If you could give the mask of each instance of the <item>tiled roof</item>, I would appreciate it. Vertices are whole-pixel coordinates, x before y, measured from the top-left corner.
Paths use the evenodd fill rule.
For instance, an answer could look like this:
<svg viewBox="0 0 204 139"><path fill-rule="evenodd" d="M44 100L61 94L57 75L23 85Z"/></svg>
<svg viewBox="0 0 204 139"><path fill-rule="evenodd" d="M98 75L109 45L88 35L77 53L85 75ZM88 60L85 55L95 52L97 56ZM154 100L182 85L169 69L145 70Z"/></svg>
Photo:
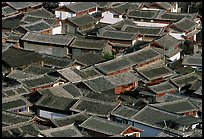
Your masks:
<svg viewBox="0 0 204 139"><path fill-rule="evenodd" d="M128 59L121 57L120 58L116 58L112 60L110 60L106 62L100 63L95 65L95 68L104 74L106 74L120 70L127 68L132 66L132 65L129 61Z"/></svg>
<svg viewBox="0 0 204 139"><path fill-rule="evenodd" d="M3 128L2 130L5 131L9 131L9 132L13 134L9 137L21 137L26 134L28 134L32 136L35 136L36 137L40 131L39 126L38 128L37 124L33 123L30 121L25 121L27 122L17 123L17 124L4 127Z"/></svg>
<svg viewBox="0 0 204 139"><path fill-rule="evenodd" d="M132 41L137 35L137 33L126 32L122 31L107 30L104 30L104 29L100 31L97 35L97 37L106 39L110 39L123 40L127 40Z"/></svg>
<svg viewBox="0 0 204 139"><path fill-rule="evenodd" d="M43 19L45 22L52 26L55 24L58 19L57 18L53 18L41 17L33 15L25 15L21 20L21 22L28 23L32 23Z"/></svg>
<svg viewBox="0 0 204 139"><path fill-rule="evenodd" d="M123 73L111 76L107 76L106 79L112 83L115 87L123 85L126 85L131 83L138 82L139 78L136 76L137 75L131 72L126 72L124 73Z"/></svg>
<svg viewBox="0 0 204 139"><path fill-rule="evenodd" d="M20 21L22 17L22 15L15 15L17 16L12 16L8 18L3 18L2 21L2 29L12 29L16 28L20 26Z"/></svg>
<svg viewBox="0 0 204 139"><path fill-rule="evenodd" d="M111 112L117 105L116 103L104 101L99 100L85 97L83 97L75 103L70 109L71 111L80 112L85 111L85 109L87 113L91 115L96 115L102 117L107 117Z"/></svg>
<svg viewBox="0 0 204 139"><path fill-rule="evenodd" d="M80 26L84 26L91 23L96 23L97 21L97 19L92 16L88 14L83 14L75 17L69 18L68 17L68 21L69 21L76 25L80 27Z"/></svg>
<svg viewBox="0 0 204 139"><path fill-rule="evenodd" d="M113 27L118 30L121 30L124 25L128 25L133 26L137 24L133 22L133 20L126 18L128 19L124 19L118 22L115 22L117 23L110 25Z"/></svg>
<svg viewBox="0 0 204 139"><path fill-rule="evenodd" d="M96 7L95 3L91 2L78 2L74 3L66 5L64 6L66 7L72 11L75 12L80 12L88 10Z"/></svg>
<svg viewBox="0 0 204 139"><path fill-rule="evenodd" d="M175 85L181 88L187 85L192 84L192 82L196 81L197 80L202 78L197 74L193 72L194 73L185 74L187 75L182 75L178 77L170 79Z"/></svg>
<svg viewBox="0 0 204 139"><path fill-rule="evenodd" d="M31 32L27 32L21 39L21 40L26 41L34 42L38 43L42 43L46 44L46 43L50 44L59 45L64 45L68 46L74 38L74 36L72 35L48 35L42 34Z"/></svg>
<svg viewBox="0 0 204 139"><path fill-rule="evenodd" d="M84 66L90 66L104 61L104 58L103 60L102 56L95 54L91 52L89 53L87 53L80 56L75 59L76 62L83 65Z"/></svg>
<svg viewBox="0 0 204 139"><path fill-rule="evenodd" d="M4 97L10 98L8 97L15 96L16 95L17 97L17 95L20 96L32 93L26 89L23 85L17 85L13 86L5 88L2 89L2 99L4 94Z"/></svg>
<svg viewBox="0 0 204 139"><path fill-rule="evenodd" d="M65 69L60 69L56 71L69 81L73 83L78 82L80 82L84 79L82 77L72 70L72 68L63 68Z"/></svg>
<svg viewBox="0 0 204 139"><path fill-rule="evenodd" d="M160 13L156 18L156 19L167 20L174 21L178 21L185 17L189 18L190 20L194 20L195 16L196 18L197 13L180 13L166 12L160 12Z"/></svg>
<svg viewBox="0 0 204 139"><path fill-rule="evenodd" d="M11 42L12 43L19 42L19 41L23 35L24 34L18 33L20 34L12 32L7 36L6 42Z"/></svg>
<svg viewBox="0 0 204 139"><path fill-rule="evenodd" d="M23 80L17 80L27 86L29 88L37 87L50 84L53 84L57 82L58 78L56 76L55 78L47 75L38 75L40 76L36 76L32 78L28 78Z"/></svg>
<svg viewBox="0 0 204 139"><path fill-rule="evenodd" d="M101 76L102 74L98 71L92 66L84 69L79 70L81 71L87 75L90 77L88 78L98 77L96 76Z"/></svg>
<svg viewBox="0 0 204 139"><path fill-rule="evenodd" d="M155 40L156 43L160 45L159 46L163 48L168 49L172 48L180 44L181 42L177 39L168 34L165 35L160 38Z"/></svg>
<svg viewBox="0 0 204 139"><path fill-rule="evenodd" d="M169 82L168 81L155 85L149 86L148 88L153 91L153 92L157 94L170 91L170 90L177 91L177 87Z"/></svg>
<svg viewBox="0 0 204 139"><path fill-rule="evenodd" d="M42 7L43 8L39 8L35 10L25 13L25 15L37 16L40 17L53 18L55 17L55 15L49 11Z"/></svg>
<svg viewBox="0 0 204 139"><path fill-rule="evenodd" d="M30 73L30 74L39 75L48 73L56 71L56 69L42 66L34 65L35 64L31 65L24 69L23 72Z"/></svg>
<svg viewBox="0 0 204 139"><path fill-rule="evenodd" d="M155 108L151 106L148 105L146 106L135 114L135 115L130 118L133 120L134 120L144 123L158 127L162 128L160 123L165 121L175 119L181 117L181 115L172 113L156 108ZM151 119L150 117L151 115Z"/></svg>
<svg viewBox="0 0 204 139"><path fill-rule="evenodd" d="M11 125L24 122L29 121L34 117L30 116L27 116L20 114L15 113L2 110L2 124L7 125Z"/></svg>
<svg viewBox="0 0 204 139"><path fill-rule="evenodd" d="M72 60L69 58L61 58L50 55L43 54L45 55L42 56L43 64L44 65L50 67L61 68L59 69L68 67L72 64Z"/></svg>
<svg viewBox="0 0 204 139"><path fill-rule="evenodd" d="M28 31L37 32L43 31L49 29L51 29L51 26L46 22L42 19L42 20L37 21L35 22L22 25L20 25L20 26Z"/></svg>
<svg viewBox="0 0 204 139"><path fill-rule="evenodd" d="M122 29L121 29L122 31L131 32L139 33L139 34L147 36L161 36L164 31L164 28L162 27L150 27L142 26L138 26L124 25Z"/></svg>
<svg viewBox="0 0 204 139"><path fill-rule="evenodd" d="M97 40L97 41L93 39L90 39L80 38L79 37L75 39L70 46L70 47L75 48L84 49L99 50L103 50L106 45L107 45L108 41L102 40Z"/></svg>
<svg viewBox="0 0 204 139"><path fill-rule="evenodd" d="M98 77L90 79L84 81L82 82L92 90L96 92L99 92L97 91L101 92L110 90L114 89L115 86L111 83L110 84L110 80L109 82L105 77L101 76L102 77ZM100 84L102 85L99 85Z"/></svg>
<svg viewBox="0 0 204 139"><path fill-rule="evenodd" d="M135 8L136 10L137 6L132 4L128 2L124 2L126 3L123 3L119 5L112 7L111 8L112 10L121 15L126 13L127 10L131 8Z"/></svg>
<svg viewBox="0 0 204 139"><path fill-rule="evenodd" d="M172 101L160 103L150 104L150 105L159 109L164 110L170 112L176 113L179 114L187 112L195 111L198 110L198 107L187 98L183 98L183 99Z"/></svg>
<svg viewBox="0 0 204 139"><path fill-rule="evenodd" d="M125 15L126 17L135 18L151 19L152 19L156 18L159 13L159 11L151 10L129 10Z"/></svg>
<svg viewBox="0 0 204 139"><path fill-rule="evenodd" d="M130 64L136 65L141 64L145 62L150 61L153 59L158 58L162 56L161 54L150 47L145 47L147 48L144 48L140 50L127 54L124 56L132 63Z"/></svg>
<svg viewBox="0 0 204 139"><path fill-rule="evenodd" d="M14 70L12 71L5 77L17 80L20 79L24 79L32 77L34 77L36 76L30 73L27 73L23 71L19 70Z"/></svg>
<svg viewBox="0 0 204 139"><path fill-rule="evenodd" d="M18 13L18 11L9 6L4 6L6 7L2 7L2 15L6 16Z"/></svg>
<svg viewBox="0 0 204 139"><path fill-rule="evenodd" d="M108 120L93 116L92 116L81 124L80 127L94 131L100 133L111 136L113 135L117 135L122 133L123 131L129 127L129 125L125 124L118 123L113 121Z"/></svg>
<svg viewBox="0 0 204 139"><path fill-rule="evenodd" d="M180 30L183 31L187 32L194 29L196 26L197 25L195 21L193 21L186 17L182 18L182 19L178 21L171 25L174 26Z"/></svg>
<svg viewBox="0 0 204 139"><path fill-rule="evenodd" d="M115 101L118 96L114 94L111 95L109 94L100 93L91 91L89 93L85 95L87 98L98 99L96 100L111 102L115 102Z"/></svg>
<svg viewBox="0 0 204 139"><path fill-rule="evenodd" d="M78 125L79 124L83 123L84 121L90 117L85 111L82 111L82 112L68 116L67 116L60 118L50 118L50 119L56 126L60 127L72 124L74 123Z"/></svg>
<svg viewBox="0 0 204 139"><path fill-rule="evenodd" d="M134 109L124 105L120 105L117 109L114 110L111 114L115 116L120 117L127 119L129 119L130 118L138 112L138 110Z"/></svg>
<svg viewBox="0 0 204 139"><path fill-rule="evenodd" d="M148 68L138 70L138 72L142 75L148 80L151 81L149 80L154 80L159 78L171 76L173 73L173 71L171 69L164 65L159 66L147 67Z"/></svg>
<svg viewBox="0 0 204 139"><path fill-rule="evenodd" d="M71 108L76 101L75 99L68 98L56 96L57 95L46 94L42 96L34 105L47 108L60 110L67 111Z"/></svg>
<svg viewBox="0 0 204 139"><path fill-rule="evenodd" d="M46 137L82 137L84 136L76 126L72 124L68 125L67 125L60 127L52 128L44 130L43 129L40 133Z"/></svg>
<svg viewBox="0 0 204 139"><path fill-rule="evenodd" d="M182 65L191 66L197 66L202 67L202 56L198 57L199 56L195 56L185 55L183 58Z"/></svg>
<svg viewBox="0 0 204 139"><path fill-rule="evenodd" d="M42 2L6 2L6 4L7 4L13 8L17 10L18 10L31 7L42 5Z"/></svg>
<svg viewBox="0 0 204 139"><path fill-rule="evenodd" d="M25 65L30 65L32 63L40 62L42 61L42 57L41 54L37 53L33 51L26 50L12 47L10 47L2 53L2 60L6 62L9 66L13 67L17 67Z"/></svg>
<svg viewBox="0 0 204 139"><path fill-rule="evenodd" d="M32 106L32 105L27 99L22 96L18 96L14 97L10 96L12 97L2 99L2 110L9 110L7 111L12 110L14 110L20 108Z"/></svg>

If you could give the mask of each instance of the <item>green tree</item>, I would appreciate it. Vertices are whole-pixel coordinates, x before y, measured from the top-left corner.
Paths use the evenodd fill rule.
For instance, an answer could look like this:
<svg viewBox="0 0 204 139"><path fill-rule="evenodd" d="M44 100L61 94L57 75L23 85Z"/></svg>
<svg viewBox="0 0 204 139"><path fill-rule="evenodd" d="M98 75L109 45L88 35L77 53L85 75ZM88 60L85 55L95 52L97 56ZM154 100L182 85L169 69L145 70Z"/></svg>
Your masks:
<svg viewBox="0 0 204 139"><path fill-rule="evenodd" d="M103 57L105 60L106 61L110 60L114 58L113 54L109 52L105 52L103 55Z"/></svg>

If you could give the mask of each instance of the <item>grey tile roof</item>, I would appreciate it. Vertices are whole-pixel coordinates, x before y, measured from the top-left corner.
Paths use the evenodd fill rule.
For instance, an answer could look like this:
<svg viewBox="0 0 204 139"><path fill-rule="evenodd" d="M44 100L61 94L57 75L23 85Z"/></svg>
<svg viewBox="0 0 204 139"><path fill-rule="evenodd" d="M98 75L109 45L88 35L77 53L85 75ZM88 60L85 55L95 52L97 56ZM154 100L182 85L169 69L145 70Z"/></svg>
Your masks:
<svg viewBox="0 0 204 139"><path fill-rule="evenodd" d="M70 18L66 18L69 19L67 20L78 26L79 27L84 26L91 23L96 23L97 21L97 19L92 16L88 14L84 14L74 17Z"/></svg>
<svg viewBox="0 0 204 139"><path fill-rule="evenodd" d="M115 102L115 101L118 96L113 94L112 95L101 93L90 91L89 93L85 95L86 97L99 100L102 101Z"/></svg>
<svg viewBox="0 0 204 139"><path fill-rule="evenodd" d="M35 75L28 73L25 72L20 70L13 70L7 75L6 76L6 77L11 78L16 80L20 79L24 79L32 77L35 77Z"/></svg>
<svg viewBox="0 0 204 139"><path fill-rule="evenodd" d="M182 18L182 19L178 21L171 25L174 26L180 30L183 31L187 32L193 30L196 26L197 25L195 21L193 21L190 19L186 17Z"/></svg>
<svg viewBox="0 0 204 139"><path fill-rule="evenodd" d="M64 6L66 7L72 11L75 12L80 12L85 11L89 9L95 8L96 6L96 4L92 2L78 2L74 3L66 5Z"/></svg>
<svg viewBox="0 0 204 139"><path fill-rule="evenodd" d="M20 85L11 86L11 87L2 88L2 100L5 96L5 98L8 98L12 96L20 96L32 93L24 87L24 86L20 84Z"/></svg>
<svg viewBox="0 0 204 139"><path fill-rule="evenodd" d="M144 48L140 50L127 54L124 56L132 63L130 64L136 65L141 64L145 62L150 61L153 59L158 58L162 56L161 54L150 47L146 47L148 48Z"/></svg>
<svg viewBox="0 0 204 139"><path fill-rule="evenodd" d="M168 49L172 48L180 44L181 42L179 40L168 34L165 35L160 38L155 40L155 41L159 46L163 48Z"/></svg>
<svg viewBox="0 0 204 139"><path fill-rule="evenodd" d="M20 108L32 106L32 105L26 98L22 96L18 96L14 97L10 96L12 97L2 99L2 110L9 110L7 111L18 109Z"/></svg>
<svg viewBox="0 0 204 139"><path fill-rule="evenodd" d="M8 48L8 49L3 52L2 53L2 60L6 62L9 66L14 67L19 67L25 65L31 65L29 64L34 63L41 62L42 61L42 57L41 54L37 53L33 51L30 51L22 49L11 47Z"/></svg>
<svg viewBox="0 0 204 139"><path fill-rule="evenodd" d="M38 32L50 29L52 28L49 24L42 19L42 20L37 21L32 23L28 23L23 25L20 25L20 26L28 31L37 32Z"/></svg>
<svg viewBox="0 0 204 139"><path fill-rule="evenodd" d="M95 68L104 74L107 74L112 72L116 72L116 71L124 69L132 66L131 62L126 58L122 57L118 57L120 58L117 58L110 60L106 62L100 63L95 65Z"/></svg>
<svg viewBox="0 0 204 139"><path fill-rule="evenodd" d="M25 121L27 122L18 123L14 125L6 126L8 127L3 127L2 131L3 130L4 131L8 131L12 133L12 137L20 137L27 133L28 134L29 134L36 137L40 131L40 129L36 126L38 125L29 121Z"/></svg>
<svg viewBox="0 0 204 139"><path fill-rule="evenodd" d="M31 116L27 116L20 114L15 113L6 111L4 110L2 110L2 124L7 125L11 125L24 122L29 121L34 117Z"/></svg>
<svg viewBox="0 0 204 139"><path fill-rule="evenodd" d="M40 133L46 137L82 137L84 136L77 127L72 124L68 125L66 125L61 127L51 128L46 130L42 130Z"/></svg>
<svg viewBox="0 0 204 139"><path fill-rule="evenodd" d="M11 32L7 37L6 42L11 42L12 43L19 42L19 41L23 35L24 34Z"/></svg>
<svg viewBox="0 0 204 139"><path fill-rule="evenodd" d="M127 2L125 2L121 4L113 7L111 7L111 9L120 15L122 15L126 13L128 9L132 8L136 8L134 9L138 8L137 5L132 5L134 4Z"/></svg>
<svg viewBox="0 0 204 139"><path fill-rule="evenodd" d="M101 30L97 35L97 37L107 39L112 39L121 40L125 40L132 41L137 35L137 33L126 32L122 31L105 30Z"/></svg>
<svg viewBox="0 0 204 139"><path fill-rule="evenodd" d="M57 18L53 18L41 17L33 15L25 15L21 20L21 22L28 23L32 23L43 19L45 22L52 26L54 26L54 24L59 20Z"/></svg>
<svg viewBox="0 0 204 139"><path fill-rule="evenodd" d="M164 30L164 28L162 27L153 27L139 26L126 25L125 24L121 30L123 31L130 32L140 33L139 34L147 36L161 36L163 34Z"/></svg>
<svg viewBox="0 0 204 139"><path fill-rule="evenodd" d="M181 117L177 119L176 119L172 121L180 125L185 125L183 126L187 125L186 126L198 123L201 123L202 121L202 119L196 117L190 116L183 116L185 117Z"/></svg>
<svg viewBox="0 0 204 139"><path fill-rule="evenodd" d="M161 66L146 67L148 68L138 70L139 73L143 76L149 81L157 79L163 77L163 78L166 77L172 76L174 72L169 68L168 67L164 65L159 65Z"/></svg>
<svg viewBox="0 0 204 139"><path fill-rule="evenodd" d="M4 6L6 7L2 7L2 15L6 16L18 13L18 11L9 6Z"/></svg>
<svg viewBox="0 0 204 139"><path fill-rule="evenodd" d="M6 4L7 4L13 8L17 10L18 10L26 8L33 7L37 6L42 5L42 2L6 2Z"/></svg>
<svg viewBox="0 0 204 139"><path fill-rule="evenodd" d="M101 55L93 54L95 53L89 52L91 53L87 53L80 56L75 59L75 62L81 64L83 65L81 66L90 66L104 61L104 60Z"/></svg>
<svg viewBox="0 0 204 139"><path fill-rule="evenodd" d="M152 125L157 127L162 128L160 124L158 124L164 121L175 119L181 117L181 115L172 113L158 109L159 108L155 108L151 106L148 105L146 106L135 114L135 115L130 118L133 120L135 120L140 122L145 123L149 125ZM151 119L150 117L151 115Z"/></svg>
<svg viewBox="0 0 204 139"><path fill-rule="evenodd" d="M55 15L49 11L42 7L40 8L39 8L35 10L33 10L29 12L25 13L25 15L37 16L40 17L53 18L55 17Z"/></svg>
<svg viewBox="0 0 204 139"><path fill-rule="evenodd" d="M104 134L110 136L120 134L126 129L130 126L128 125L119 123L104 119L97 117L93 116L91 117L82 123L80 126L81 127L85 129L89 129L89 130Z"/></svg>
<svg viewBox="0 0 204 139"><path fill-rule="evenodd" d="M129 10L125 15L125 17L135 18L139 18L140 20L140 18L147 19L152 19L156 18L159 13L159 11L151 10Z"/></svg>
<svg viewBox="0 0 204 139"><path fill-rule="evenodd" d="M134 20L132 20L127 18L126 20L126 18L118 22L115 22L117 23L110 25L113 27L118 30L121 30L124 25L128 25L133 26L138 25L132 21Z"/></svg>
<svg viewBox="0 0 204 139"><path fill-rule="evenodd" d="M157 19L166 20L175 21L173 22L180 20L185 17L189 18L190 20L194 20L197 14L198 13L180 13L166 12L160 12L156 18Z"/></svg>
<svg viewBox="0 0 204 139"><path fill-rule="evenodd" d="M71 108L76 101L75 99L68 98L56 96L57 95L46 94L42 96L34 105L42 107L47 108L58 110L67 111Z"/></svg>
<svg viewBox="0 0 204 139"><path fill-rule="evenodd" d="M106 79L112 83L115 87L123 85L126 85L132 83L140 81L138 80L140 79L136 76L137 75L131 72L126 72L124 73L123 73L111 76L107 76Z"/></svg>
<svg viewBox="0 0 204 139"><path fill-rule="evenodd" d="M52 77L48 75L38 75L40 76L36 76L32 78L22 79L24 80L17 80L29 88L32 88L41 86L45 85L52 84L56 83L59 78L57 77Z"/></svg>
<svg viewBox="0 0 204 139"><path fill-rule="evenodd" d="M171 83L167 81L166 82L162 82L162 83L156 85L148 86L149 89L153 91L153 92L157 94L165 92L168 92L174 90L172 91L177 91L177 87Z"/></svg>
<svg viewBox="0 0 204 139"><path fill-rule="evenodd" d="M160 103L150 104L150 105L159 109L164 110L166 111L175 113L180 114L187 112L195 111L198 110L198 107L187 98L182 98L184 99L177 100L166 102Z"/></svg>
<svg viewBox="0 0 204 139"><path fill-rule="evenodd" d="M56 71L69 81L73 83L78 82L80 82L84 79L82 77L72 70L72 68L63 68L65 69L60 69Z"/></svg>
<svg viewBox="0 0 204 139"><path fill-rule="evenodd" d="M48 35L42 34L31 32L27 32L21 39L21 40L26 41L34 42L39 43L50 44L57 45L68 46L74 38L74 36L72 35Z"/></svg>
<svg viewBox="0 0 204 139"><path fill-rule="evenodd" d="M170 79L174 84L180 88L181 88L189 84L193 84L191 83L197 80L202 78L197 74L193 72L185 75L182 75L178 77Z"/></svg>
<svg viewBox="0 0 204 139"><path fill-rule="evenodd" d="M87 119L90 117L85 111L81 111L83 112L79 112L79 113L68 116L67 116L60 118L50 118L50 119L56 126L60 127L72 124L74 123L74 124L78 125L82 123Z"/></svg>
<svg viewBox="0 0 204 139"><path fill-rule="evenodd" d="M43 64L44 65L50 67L54 67L59 69L68 67L72 64L72 60L69 58L61 58L50 55L43 54L42 56Z"/></svg>
<svg viewBox="0 0 204 139"><path fill-rule="evenodd" d="M34 64L29 66L23 70L21 71L28 73L36 75L39 75L48 73L56 71L56 69L52 68L46 67L35 65Z"/></svg>
<svg viewBox="0 0 204 139"><path fill-rule="evenodd" d="M199 57L197 56L184 55L182 63L182 65L191 66L197 66L202 67L202 56Z"/></svg>
<svg viewBox="0 0 204 139"><path fill-rule="evenodd" d="M70 47L75 48L83 49L98 50L103 50L106 45L107 45L108 41L103 40L87 39L78 37L75 39L74 40L70 46Z"/></svg>
<svg viewBox="0 0 204 139"><path fill-rule="evenodd" d="M96 115L102 117L106 117L110 114L113 109L117 107L117 104L112 102L103 101L99 100L86 97L83 97L77 101L70 109L71 111L80 112L85 111L85 109L87 113L91 115Z"/></svg>
<svg viewBox="0 0 204 139"><path fill-rule="evenodd" d="M101 92L111 90L113 90L115 87L112 83L105 78L106 77L101 76L101 77L92 78L92 79L85 80L82 82L92 90L96 92Z"/></svg>
<svg viewBox="0 0 204 139"><path fill-rule="evenodd" d="M2 29L12 29L16 28L20 26L20 21L22 17L22 15L15 15L17 16L12 16L8 18L2 18Z"/></svg>
<svg viewBox="0 0 204 139"><path fill-rule="evenodd" d="M121 105L110 114L118 117L126 118L124 119L129 119L130 118L138 112L138 110L134 109L124 105Z"/></svg>
<svg viewBox="0 0 204 139"><path fill-rule="evenodd" d="M81 69L82 72L89 76L89 78L92 78L103 75L92 66L90 67L88 67L84 69Z"/></svg>

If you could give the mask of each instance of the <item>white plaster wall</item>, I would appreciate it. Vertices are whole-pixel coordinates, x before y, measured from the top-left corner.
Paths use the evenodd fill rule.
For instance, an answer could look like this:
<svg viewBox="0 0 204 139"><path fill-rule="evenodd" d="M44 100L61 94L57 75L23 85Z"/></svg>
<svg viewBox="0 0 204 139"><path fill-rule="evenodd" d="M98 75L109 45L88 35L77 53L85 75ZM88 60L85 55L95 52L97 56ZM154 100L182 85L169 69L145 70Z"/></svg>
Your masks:
<svg viewBox="0 0 204 139"><path fill-rule="evenodd" d="M139 25L137 26L145 26L158 27L164 27L168 25L169 24L161 23L155 23L147 22L133 21L135 23Z"/></svg>
<svg viewBox="0 0 204 139"><path fill-rule="evenodd" d="M123 20L122 15L119 16L119 18L113 18L113 14L115 13L108 11L106 11L102 13L102 17L104 17L99 21L103 23L114 24L115 23Z"/></svg>
<svg viewBox="0 0 204 139"><path fill-rule="evenodd" d="M68 115L56 113L48 111L42 110L39 111L39 116L46 118L59 118L67 116Z"/></svg>

